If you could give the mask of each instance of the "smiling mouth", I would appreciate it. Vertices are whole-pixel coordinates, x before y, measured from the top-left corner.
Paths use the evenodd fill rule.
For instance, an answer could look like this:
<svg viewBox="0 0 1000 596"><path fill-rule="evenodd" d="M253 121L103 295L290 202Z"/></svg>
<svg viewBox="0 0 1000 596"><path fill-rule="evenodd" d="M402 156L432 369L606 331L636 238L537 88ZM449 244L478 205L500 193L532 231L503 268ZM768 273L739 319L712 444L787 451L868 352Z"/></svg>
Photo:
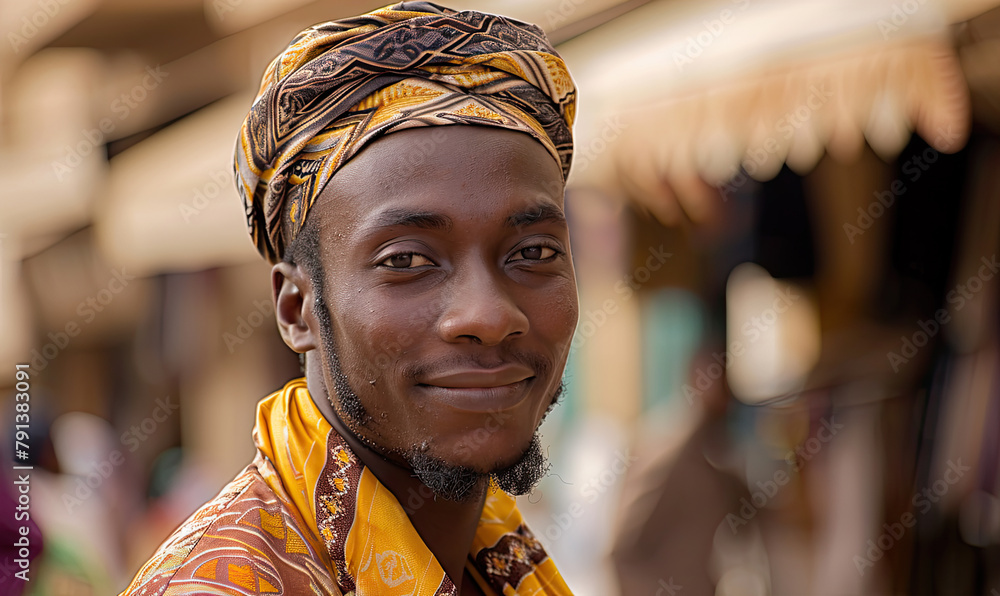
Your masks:
<svg viewBox="0 0 1000 596"><path fill-rule="evenodd" d="M425 379L416 386L421 392L454 409L469 412L481 413L507 410L514 407L523 401L528 394L527 390L536 378L531 369L516 364L492 369L471 369L451 371Z"/></svg>

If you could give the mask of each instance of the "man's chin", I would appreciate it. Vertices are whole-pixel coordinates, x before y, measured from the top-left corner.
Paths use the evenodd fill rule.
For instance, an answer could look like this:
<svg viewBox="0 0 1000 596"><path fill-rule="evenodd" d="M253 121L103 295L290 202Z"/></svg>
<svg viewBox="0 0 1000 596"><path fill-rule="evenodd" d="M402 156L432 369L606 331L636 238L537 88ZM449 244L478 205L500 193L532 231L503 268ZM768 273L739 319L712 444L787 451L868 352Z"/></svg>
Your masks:
<svg viewBox="0 0 1000 596"><path fill-rule="evenodd" d="M522 455L513 465L507 466L494 470L490 475L499 488L510 494L517 496L529 494L547 473L550 467L542 449L539 435L535 433L528 447Z"/></svg>
<svg viewBox="0 0 1000 596"><path fill-rule="evenodd" d="M411 467L414 473L437 497L456 502L466 502L478 498L487 485L487 480L492 478L499 488L513 495L521 495L528 494L546 474L549 467L541 447L539 436L535 434L522 454L509 464L502 462L496 463L487 470L452 464L432 454L429 445L415 446L403 457Z"/></svg>

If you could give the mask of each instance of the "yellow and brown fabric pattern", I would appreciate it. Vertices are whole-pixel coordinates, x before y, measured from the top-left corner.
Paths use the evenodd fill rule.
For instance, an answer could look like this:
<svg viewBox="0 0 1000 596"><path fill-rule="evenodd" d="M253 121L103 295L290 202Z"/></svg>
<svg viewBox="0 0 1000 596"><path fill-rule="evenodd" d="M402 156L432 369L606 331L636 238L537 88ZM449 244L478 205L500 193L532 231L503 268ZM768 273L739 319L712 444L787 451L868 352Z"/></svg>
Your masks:
<svg viewBox="0 0 1000 596"><path fill-rule="evenodd" d="M402 505L354 455L317 409L302 379L296 379L259 403L254 436L258 451L256 459L214 499L194 514L165 541L124 592L122 596L159 596L187 594L333 594L426 596L456 594L458 590L412 526ZM571 594L553 562L525 525L512 497L497 489L488 496L465 567L486 594Z"/></svg>
<svg viewBox="0 0 1000 596"><path fill-rule="evenodd" d="M236 149L235 172L251 236L262 256L276 263L304 223L308 211L331 176L368 143L390 132L425 126L466 124L498 127L525 132L540 141L560 164L565 179L572 159L572 126L577 92L565 65L538 27L499 16L470 11L456 11L425 2L405 2L356 17L316 25L305 30L267 67L260 89L241 130Z"/></svg>

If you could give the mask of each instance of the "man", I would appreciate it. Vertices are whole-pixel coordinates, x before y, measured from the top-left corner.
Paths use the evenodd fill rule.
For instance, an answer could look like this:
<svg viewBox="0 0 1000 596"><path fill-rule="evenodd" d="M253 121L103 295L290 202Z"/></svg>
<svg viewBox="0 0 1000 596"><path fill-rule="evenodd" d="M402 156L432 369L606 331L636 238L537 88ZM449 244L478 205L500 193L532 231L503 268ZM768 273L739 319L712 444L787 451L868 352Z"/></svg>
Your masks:
<svg viewBox="0 0 1000 596"><path fill-rule="evenodd" d="M563 189L571 158L575 90L565 66L537 27L499 17L414 1L306 29L269 67L238 139L235 168L251 234L260 252L273 263L272 285L277 323L285 343L304 357L305 375L259 403L254 438L259 453L253 463L170 537L140 571L124 594L566 594L570 592L542 547L525 526L510 494L527 494L547 470L536 429L561 392L561 378L578 315L575 279L563 206Z"/></svg>

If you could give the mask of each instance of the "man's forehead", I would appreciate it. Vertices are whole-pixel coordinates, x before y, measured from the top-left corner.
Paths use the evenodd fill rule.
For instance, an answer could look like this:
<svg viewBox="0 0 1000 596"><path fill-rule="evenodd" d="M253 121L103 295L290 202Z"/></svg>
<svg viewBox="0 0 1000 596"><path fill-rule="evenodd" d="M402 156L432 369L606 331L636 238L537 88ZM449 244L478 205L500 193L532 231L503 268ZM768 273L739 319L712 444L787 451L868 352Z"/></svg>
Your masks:
<svg viewBox="0 0 1000 596"><path fill-rule="evenodd" d="M467 215L490 215L506 225L525 225L540 217L549 221L562 215L563 184L558 166L542 145L522 133L474 126L452 126L433 129L423 128L388 135L367 147L333 177L320 196L320 208L350 220L370 226L379 226L411 224L418 227L445 228L446 222L435 220L434 214L455 219ZM414 164L415 155L419 156L419 166Z"/></svg>
<svg viewBox="0 0 1000 596"><path fill-rule="evenodd" d="M455 173L449 164L463 164L459 170L478 169L493 172L503 172L506 165L519 165L526 160L544 159L550 163L551 177L563 184L559 163L538 140L522 132L487 126L456 124L454 125L406 129L383 136L360 150L338 173L357 168L359 161L370 169L412 179L427 176L439 177ZM529 172L510 172L522 176Z"/></svg>

